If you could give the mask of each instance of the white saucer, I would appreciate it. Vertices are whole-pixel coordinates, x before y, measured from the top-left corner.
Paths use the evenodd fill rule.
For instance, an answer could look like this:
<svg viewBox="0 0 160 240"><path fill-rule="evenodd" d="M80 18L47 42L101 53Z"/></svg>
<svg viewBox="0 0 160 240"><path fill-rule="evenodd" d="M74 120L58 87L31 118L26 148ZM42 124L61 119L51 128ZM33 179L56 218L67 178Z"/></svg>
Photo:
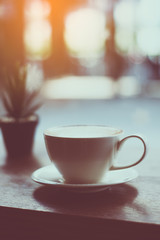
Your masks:
<svg viewBox="0 0 160 240"><path fill-rule="evenodd" d="M58 171L53 164L41 168L33 172L32 177L33 181L34 181L41 184L53 187L53 188L69 190L70 191L86 193L92 192L96 192L104 190L109 187L115 185L125 183L134 179L138 176L138 172L131 168L120 170L113 170L108 172L99 183L91 184L71 184L65 183L62 177Z"/></svg>

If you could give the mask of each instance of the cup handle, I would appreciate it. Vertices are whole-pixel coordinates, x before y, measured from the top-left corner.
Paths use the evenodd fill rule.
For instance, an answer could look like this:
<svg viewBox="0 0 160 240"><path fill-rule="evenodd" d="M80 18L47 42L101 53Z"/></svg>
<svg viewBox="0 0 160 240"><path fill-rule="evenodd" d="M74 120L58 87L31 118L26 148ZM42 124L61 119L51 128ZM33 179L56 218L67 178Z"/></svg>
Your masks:
<svg viewBox="0 0 160 240"><path fill-rule="evenodd" d="M112 166L110 170L117 170L129 168L134 166L140 163L144 158L146 154L146 144L144 140L139 136L135 135L131 135L129 136L128 136L119 141L117 146L117 150L119 150L122 145L127 139L132 138L137 138L142 141L144 149L143 153L140 159L134 163L129 165L123 166Z"/></svg>

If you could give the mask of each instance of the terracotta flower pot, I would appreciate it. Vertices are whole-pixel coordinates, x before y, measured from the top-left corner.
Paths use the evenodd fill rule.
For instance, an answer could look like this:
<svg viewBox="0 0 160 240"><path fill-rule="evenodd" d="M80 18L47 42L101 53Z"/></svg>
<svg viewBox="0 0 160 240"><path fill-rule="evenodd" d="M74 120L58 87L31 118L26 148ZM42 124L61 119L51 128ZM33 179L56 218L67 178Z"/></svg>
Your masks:
<svg viewBox="0 0 160 240"><path fill-rule="evenodd" d="M9 117L2 117L0 120L0 125L2 132L2 134L7 153L9 158L14 158L23 157L28 155L31 154L32 150L34 135L35 131L38 121L38 117L39 116L35 115L30 116L30 117L17 120L14 119Z"/></svg>

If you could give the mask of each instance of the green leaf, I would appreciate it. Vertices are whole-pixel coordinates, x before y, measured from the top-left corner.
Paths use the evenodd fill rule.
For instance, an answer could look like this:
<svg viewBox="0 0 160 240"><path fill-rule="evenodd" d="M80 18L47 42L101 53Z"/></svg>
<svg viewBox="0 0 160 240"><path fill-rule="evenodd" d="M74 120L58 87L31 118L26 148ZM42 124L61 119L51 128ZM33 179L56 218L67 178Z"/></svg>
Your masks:
<svg viewBox="0 0 160 240"><path fill-rule="evenodd" d="M13 110L12 105L9 101L9 100L5 94L6 93L2 93L2 102L8 114L9 115L13 115L14 111Z"/></svg>
<svg viewBox="0 0 160 240"><path fill-rule="evenodd" d="M41 107L42 103L38 103L32 106L33 107L28 108L26 112L23 113L23 117L26 117L32 115L37 109Z"/></svg>
<svg viewBox="0 0 160 240"><path fill-rule="evenodd" d="M42 104L40 103L36 103L37 101L38 91L33 91L32 93L28 92L27 87L27 66L22 66L21 68L20 64L17 64L12 74L13 75L7 75L4 86L3 103L4 106L9 115L16 118L27 116L34 113Z"/></svg>

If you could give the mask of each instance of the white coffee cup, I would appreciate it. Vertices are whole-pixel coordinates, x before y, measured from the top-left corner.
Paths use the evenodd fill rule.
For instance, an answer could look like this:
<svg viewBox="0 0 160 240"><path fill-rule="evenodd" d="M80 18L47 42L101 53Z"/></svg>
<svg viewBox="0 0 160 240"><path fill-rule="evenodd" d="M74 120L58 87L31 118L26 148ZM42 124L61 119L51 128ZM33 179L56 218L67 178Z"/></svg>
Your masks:
<svg viewBox="0 0 160 240"><path fill-rule="evenodd" d="M81 125L74 125L76 126L71 126L55 127L48 129L44 132L44 137L47 150L50 159L55 165L67 183L87 184L91 183L95 183L99 182L106 172L110 170L115 170L129 168L134 166L141 162L144 158L146 154L146 145L143 139L139 136L135 135L131 135L119 140L119 136L124 132L118 129L106 126ZM130 138L138 138L143 144L143 151L142 155L140 159L132 164L125 166L115 166L114 163L115 158L119 149L123 143L125 141Z"/></svg>

